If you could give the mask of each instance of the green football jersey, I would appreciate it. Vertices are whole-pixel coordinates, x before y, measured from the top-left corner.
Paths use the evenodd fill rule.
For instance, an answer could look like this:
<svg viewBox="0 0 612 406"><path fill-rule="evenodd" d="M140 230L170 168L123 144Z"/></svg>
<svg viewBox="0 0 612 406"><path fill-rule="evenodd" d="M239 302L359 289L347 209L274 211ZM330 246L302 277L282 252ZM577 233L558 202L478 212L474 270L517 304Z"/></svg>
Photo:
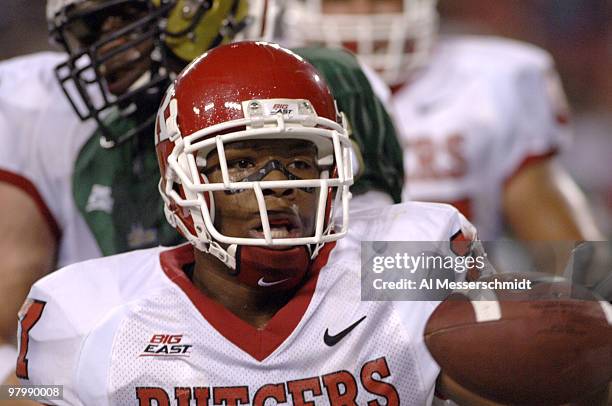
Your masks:
<svg viewBox="0 0 612 406"><path fill-rule="evenodd" d="M159 245L169 246L178 244L184 241L174 228L169 225L164 214L163 202L158 191L160 175L152 136L148 138L142 134L112 149L105 149L100 146L100 132L96 131L82 148L75 165L73 181L73 193L76 205L95 238L103 255L111 255L136 249L152 247ZM109 210L88 210L92 192L100 184L110 189L110 197L114 203ZM131 126L128 120L122 120L114 124L124 126L127 131Z"/></svg>

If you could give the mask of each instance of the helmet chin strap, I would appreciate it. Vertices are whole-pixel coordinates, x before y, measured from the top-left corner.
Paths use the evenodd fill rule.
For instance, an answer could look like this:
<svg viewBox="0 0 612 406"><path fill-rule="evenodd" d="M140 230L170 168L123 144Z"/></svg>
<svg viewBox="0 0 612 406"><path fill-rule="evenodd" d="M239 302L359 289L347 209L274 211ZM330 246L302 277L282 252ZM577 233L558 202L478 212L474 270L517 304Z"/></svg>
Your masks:
<svg viewBox="0 0 612 406"><path fill-rule="evenodd" d="M307 246L301 245L282 250L271 249L266 247L248 246L239 246L236 252L236 268L231 274L235 276L239 282L250 287L272 291L285 290L295 287L304 279L310 267L311 257Z"/></svg>
<svg viewBox="0 0 612 406"><path fill-rule="evenodd" d="M204 251L217 258L226 265L228 274L234 277L241 283L250 287L272 291L291 289L296 286L303 280L307 273L314 257L311 252L310 246L302 245L281 250L255 246L241 246L233 244L224 249L216 241L211 241Z"/></svg>

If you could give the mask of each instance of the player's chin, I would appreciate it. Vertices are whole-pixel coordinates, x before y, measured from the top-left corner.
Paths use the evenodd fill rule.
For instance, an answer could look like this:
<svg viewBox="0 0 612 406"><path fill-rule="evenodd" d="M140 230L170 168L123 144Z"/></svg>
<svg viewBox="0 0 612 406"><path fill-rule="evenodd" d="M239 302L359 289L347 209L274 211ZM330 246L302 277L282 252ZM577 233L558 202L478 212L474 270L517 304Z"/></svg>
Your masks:
<svg viewBox="0 0 612 406"><path fill-rule="evenodd" d="M147 69L139 66L132 69L128 69L120 71L115 74L106 76L106 79L109 92L115 96L119 96L127 92L134 83L145 73Z"/></svg>

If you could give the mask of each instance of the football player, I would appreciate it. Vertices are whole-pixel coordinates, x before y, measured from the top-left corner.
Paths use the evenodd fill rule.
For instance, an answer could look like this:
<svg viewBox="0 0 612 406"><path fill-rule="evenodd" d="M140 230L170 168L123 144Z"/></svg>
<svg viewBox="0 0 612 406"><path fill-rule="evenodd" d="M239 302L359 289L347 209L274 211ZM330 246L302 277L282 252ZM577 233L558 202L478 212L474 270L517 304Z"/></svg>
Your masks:
<svg viewBox="0 0 612 406"><path fill-rule="evenodd" d="M155 144L161 175L159 187L168 221L191 243L171 248L150 248L71 265L36 282L20 315L20 352L16 370L23 384L62 384L64 400L44 400L49 404L92 405L154 404L263 404L267 401L296 404L364 404L371 401L399 404L424 405L430 401L438 369L426 351L421 334L426 320L435 305L431 302L360 302L360 240L385 239L447 241L458 232L474 233L456 210L446 205L410 203L351 214L352 231L348 232L349 187L353 181L351 147L347 127L321 74L300 56L277 45L261 42L241 42L212 49L188 66L169 89L156 117Z"/></svg>
<svg viewBox="0 0 612 406"><path fill-rule="evenodd" d="M63 399L45 399L45 403L74 405L265 404L350 404L425 405L430 404L439 370L423 343L423 326L437 303L430 301L361 301L360 246L361 240L440 241L445 248L457 234L469 243L476 236L473 228L453 206L430 203L407 203L351 213L349 232L349 187L353 181L348 127L320 73L300 56L273 43L243 42L219 47L204 54L185 69L168 90L156 117L155 144L161 175L159 188L168 222L191 243L169 248L156 247L74 264L44 278L34 285L20 315L20 352L16 370L23 384L63 384ZM465 404L486 406L494 403L479 400ZM449 397L464 396L447 386Z"/></svg>
<svg viewBox="0 0 612 406"><path fill-rule="evenodd" d="M157 187L157 164L150 136L155 113L170 79L193 58L210 48L232 40L238 34L245 36L266 36L266 19L272 15L270 2L234 0L191 1L129 0L48 0L47 15L52 37L68 53L40 53L0 63L0 139L3 146L0 151L0 246L5 254L4 265L0 270L0 296L4 299L0 314L0 345L13 341L16 312L33 282L56 267L82 260L144 247L176 244L180 239L165 220ZM402 159L391 121L354 58L349 53L312 48L299 50L300 54L318 66L335 93L340 108L347 112L354 142L363 149L362 174L352 190L365 205L389 204L400 199L403 177ZM0 380L14 363L14 348L0 346Z"/></svg>
<svg viewBox="0 0 612 406"><path fill-rule="evenodd" d="M323 44L351 49L366 63L378 71L393 90L393 101L400 135L403 144L406 179L402 196L404 200L423 200L452 203L476 225L483 240L493 240L500 237L504 225L509 226L515 237L522 240L554 240L561 241L602 240L581 192L554 157L563 145L568 131L568 107L551 58L546 52L533 46L506 39L480 36L437 36L436 0L290 0L285 15L285 33L293 43Z"/></svg>

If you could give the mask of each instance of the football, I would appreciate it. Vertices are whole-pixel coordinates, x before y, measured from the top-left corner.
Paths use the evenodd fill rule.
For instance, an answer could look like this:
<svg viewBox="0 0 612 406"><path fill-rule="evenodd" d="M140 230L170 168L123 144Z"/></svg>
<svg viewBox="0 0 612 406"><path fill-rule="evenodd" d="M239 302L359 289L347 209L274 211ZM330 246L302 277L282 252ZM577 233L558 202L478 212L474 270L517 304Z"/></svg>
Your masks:
<svg viewBox="0 0 612 406"><path fill-rule="evenodd" d="M462 387L482 397L505 404L546 405L557 405L578 399L603 387L612 380L612 311L608 302L599 301L587 290L565 282L533 282L531 289L490 291L486 300L476 300L475 293L454 293L438 306L428 320L423 338L433 357L448 376ZM518 276L505 274L496 276L505 280Z"/></svg>

